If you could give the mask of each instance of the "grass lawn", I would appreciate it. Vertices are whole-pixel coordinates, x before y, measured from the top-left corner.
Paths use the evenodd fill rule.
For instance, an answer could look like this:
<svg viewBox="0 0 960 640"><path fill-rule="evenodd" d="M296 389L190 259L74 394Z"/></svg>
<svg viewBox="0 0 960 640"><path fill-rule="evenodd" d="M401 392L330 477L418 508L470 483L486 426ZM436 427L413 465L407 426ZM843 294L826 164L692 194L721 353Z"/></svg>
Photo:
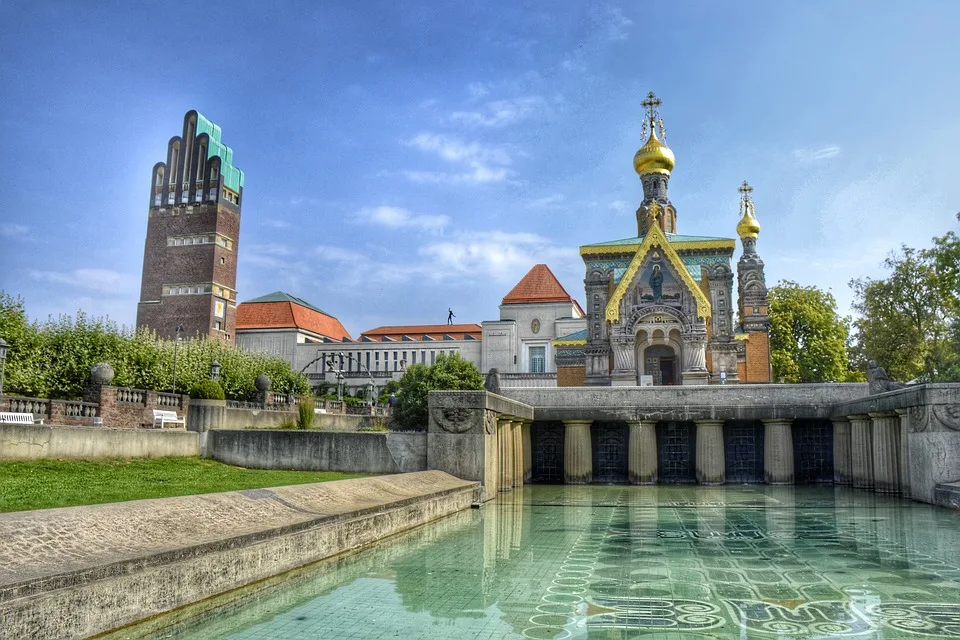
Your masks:
<svg viewBox="0 0 960 640"><path fill-rule="evenodd" d="M198 494L309 483L363 477L368 474L354 474L327 472L259 470L234 467L208 459L169 457L170 458L76 460L54 459L22 461L0 461L0 512L6 512Z"/></svg>

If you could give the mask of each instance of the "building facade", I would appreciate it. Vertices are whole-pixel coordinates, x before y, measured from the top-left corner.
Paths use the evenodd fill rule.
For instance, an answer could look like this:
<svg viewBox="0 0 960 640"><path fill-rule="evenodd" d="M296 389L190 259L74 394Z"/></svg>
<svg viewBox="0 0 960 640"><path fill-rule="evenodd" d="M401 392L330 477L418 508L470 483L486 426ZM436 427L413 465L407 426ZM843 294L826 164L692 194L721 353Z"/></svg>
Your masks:
<svg viewBox="0 0 960 640"><path fill-rule="evenodd" d="M140 298L137 313L137 328L148 327L163 338L205 336L214 337L231 343L235 340L237 294L236 289L237 258L244 176L243 172L233 165L233 151L221 142L221 128L193 110L185 114L182 134L170 138L166 161L155 164L152 174Z"/></svg>
<svg viewBox="0 0 960 640"><path fill-rule="evenodd" d="M734 300L732 260L736 244L734 239L678 234L678 215L668 195L669 180L676 158L665 142L664 128L659 113L660 101L651 92L643 103L647 110L643 128L646 141L632 161L641 182L644 196L636 212L637 236L585 245L579 249L584 262L587 325L585 334L563 336L556 345L557 357L570 370L582 363L585 385L680 385L771 381L768 304L763 264L756 250L759 228L749 185L741 186L741 219L737 229L745 249L738 265L738 298Z"/></svg>

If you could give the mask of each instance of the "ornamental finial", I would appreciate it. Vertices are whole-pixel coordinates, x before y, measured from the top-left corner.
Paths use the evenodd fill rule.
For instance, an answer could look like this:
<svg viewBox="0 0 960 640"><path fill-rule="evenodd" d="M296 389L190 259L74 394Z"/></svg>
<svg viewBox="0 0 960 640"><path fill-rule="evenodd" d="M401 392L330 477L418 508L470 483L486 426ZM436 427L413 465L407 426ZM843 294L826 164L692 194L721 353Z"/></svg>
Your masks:
<svg viewBox="0 0 960 640"><path fill-rule="evenodd" d="M660 137L665 139L665 131L662 120L659 113L659 108L662 104L662 100L657 97L651 90L644 101L640 104L646 111L643 127L643 134L646 135L647 126L649 125L651 134L655 131L655 127L659 127Z"/></svg>
<svg viewBox="0 0 960 640"><path fill-rule="evenodd" d="M760 226L755 216L755 210L751 195L753 189L745 179L737 191L741 194L740 207L740 213L741 219L737 227L737 231L742 239L749 239L756 240L760 231Z"/></svg>

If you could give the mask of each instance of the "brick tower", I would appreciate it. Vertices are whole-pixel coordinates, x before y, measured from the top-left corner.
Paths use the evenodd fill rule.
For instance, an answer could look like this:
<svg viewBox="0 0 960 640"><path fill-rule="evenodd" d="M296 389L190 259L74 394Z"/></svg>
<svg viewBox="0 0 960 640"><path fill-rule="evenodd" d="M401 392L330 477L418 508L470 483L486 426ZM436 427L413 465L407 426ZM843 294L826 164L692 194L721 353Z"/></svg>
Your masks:
<svg viewBox="0 0 960 640"><path fill-rule="evenodd" d="M755 208L751 196L752 188L745 180L738 190L741 194L741 219L736 228L744 249L738 264L738 307L742 331L737 337L742 341L743 347L739 375L742 382L772 383L770 340L769 298L764 275L764 264L756 250L757 241L761 228L755 216Z"/></svg>
<svg viewBox="0 0 960 640"><path fill-rule="evenodd" d="M182 135L171 138L168 144L167 160L156 164L153 169L140 298L137 315L137 327L150 327L161 337L172 338L182 325L181 337L209 336L233 343L236 323L236 288L237 256L244 174L234 166L232 149L221 143L221 128L193 109L185 114Z"/></svg>

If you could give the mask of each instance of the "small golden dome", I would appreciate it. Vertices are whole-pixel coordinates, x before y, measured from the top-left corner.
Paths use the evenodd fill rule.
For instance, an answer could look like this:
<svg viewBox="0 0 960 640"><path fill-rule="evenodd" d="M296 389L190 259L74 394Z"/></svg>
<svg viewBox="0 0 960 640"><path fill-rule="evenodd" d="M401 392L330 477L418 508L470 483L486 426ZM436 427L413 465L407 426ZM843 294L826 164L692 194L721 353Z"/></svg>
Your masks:
<svg viewBox="0 0 960 640"><path fill-rule="evenodd" d="M736 229L738 234L741 239L751 238L756 239L759 235L761 229L760 225L753 212L753 208L752 203L748 203L745 209L743 216L739 222Z"/></svg>
<svg viewBox="0 0 960 640"><path fill-rule="evenodd" d="M675 166L675 156L671 149L658 139L653 126L651 126L651 132L647 141L636 153L633 161L634 169L638 174L659 173L669 175Z"/></svg>

